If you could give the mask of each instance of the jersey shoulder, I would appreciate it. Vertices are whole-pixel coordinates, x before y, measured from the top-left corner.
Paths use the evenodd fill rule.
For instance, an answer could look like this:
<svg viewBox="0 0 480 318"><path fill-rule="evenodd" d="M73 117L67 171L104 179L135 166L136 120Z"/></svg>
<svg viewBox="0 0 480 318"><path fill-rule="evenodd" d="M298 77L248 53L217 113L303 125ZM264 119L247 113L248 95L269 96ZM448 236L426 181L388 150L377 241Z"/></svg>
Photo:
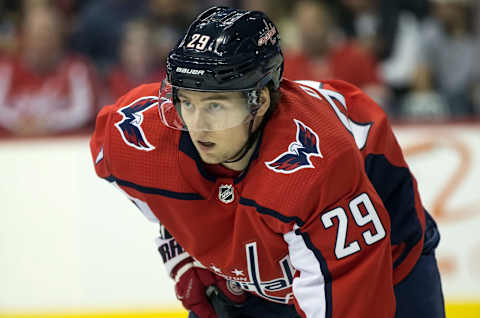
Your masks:
<svg viewBox="0 0 480 318"><path fill-rule="evenodd" d="M140 169L158 160L158 168L162 169L162 164L168 164L164 159L169 152L174 152L172 140L178 137L179 133L164 126L161 122L158 110L158 91L161 83L153 83L139 86L118 99L115 104L104 107L99 113L97 117L95 130L90 143L92 155L97 173L101 177L105 178L113 176L127 180L137 180L139 176L144 176Z"/></svg>
<svg viewBox="0 0 480 318"><path fill-rule="evenodd" d="M287 220L308 220L313 212L320 207L336 201L345 193L349 191L348 186L361 177L362 165L362 158L352 135L344 126L338 116L321 92L304 85L286 80L282 85L282 98L277 109L266 126L263 135L257 164L253 167L255 171L250 179L256 186L254 191L245 195L258 198L257 202L285 216ZM291 226L284 222L277 230L282 232L288 230L283 226ZM274 221L274 226L279 226L279 222ZM265 218L271 219L269 215Z"/></svg>
<svg viewBox="0 0 480 318"><path fill-rule="evenodd" d="M356 148L354 140L339 116L346 114L346 109L339 104L329 99L319 89L315 89L303 83L284 80L281 90L282 96L276 111L264 130L265 145L263 154L268 155L276 153L281 149L287 150L291 153L298 153L304 160L295 167L290 167L294 171L284 170L287 175L312 165L309 159L316 157L316 161L324 162L325 158L334 157L339 153ZM323 169L313 169L318 172Z"/></svg>
<svg viewBox="0 0 480 318"><path fill-rule="evenodd" d="M322 82L322 88L328 90L337 92L343 95L345 99L345 103L348 110L348 116L352 121L361 122L374 122L379 123L387 120L387 116L385 112L371 97L358 87L350 83L340 80L327 80Z"/></svg>
<svg viewBox="0 0 480 318"><path fill-rule="evenodd" d="M160 87L160 83L155 82L155 83L144 84L136 87L132 89L122 96L115 102L114 106L113 111L117 111L118 109L123 108L129 105L137 102L149 98L158 102L158 95Z"/></svg>

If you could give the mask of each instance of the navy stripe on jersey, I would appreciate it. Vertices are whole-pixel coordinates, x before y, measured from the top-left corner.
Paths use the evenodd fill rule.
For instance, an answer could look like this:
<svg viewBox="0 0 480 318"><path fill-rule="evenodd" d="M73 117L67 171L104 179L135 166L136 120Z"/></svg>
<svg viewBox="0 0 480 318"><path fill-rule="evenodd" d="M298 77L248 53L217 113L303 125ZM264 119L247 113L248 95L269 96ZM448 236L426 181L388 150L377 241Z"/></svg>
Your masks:
<svg viewBox="0 0 480 318"><path fill-rule="evenodd" d="M182 132L181 135L179 145L179 150L195 161L198 170L201 175L206 179L213 182L216 182L217 176L210 175L206 170L200 156L193 143L188 132ZM260 133L258 141L251 158L250 159L247 166L244 170L239 176L234 179L234 184L238 184L246 176L251 164L254 160L258 158L260 146L262 142L263 133Z"/></svg>
<svg viewBox="0 0 480 318"><path fill-rule="evenodd" d="M379 155L369 154L365 159L365 170L376 191L379 195L390 216L391 224L391 244L396 245L401 243L405 243L405 248L400 256L394 262L394 269L403 261L410 251L422 238L423 232L415 205L414 189L414 185L412 177L408 168L404 167L398 167L391 164L384 155Z"/></svg>
<svg viewBox="0 0 480 318"><path fill-rule="evenodd" d="M440 234L436 223L432 216L425 209L426 222L425 233L424 244L422 252L424 254L428 254L438 246L440 239Z"/></svg>
<svg viewBox="0 0 480 318"><path fill-rule="evenodd" d="M203 165L200 157L190 137L188 132L182 131L179 144L179 150L195 161L198 170L203 177L208 180L214 182L216 181L216 177L208 174L205 169Z"/></svg>
<svg viewBox="0 0 480 318"><path fill-rule="evenodd" d="M276 211L266 207L264 207L256 203L254 200L245 198L244 197L240 197L239 202L239 204L251 207L254 207L257 211L258 212L262 214L269 215L279 220L284 223L289 223L293 221L299 226L302 226L304 223L299 217L295 216L286 216Z"/></svg>
<svg viewBox="0 0 480 318"><path fill-rule="evenodd" d="M319 250L315 247L310 238L308 234L297 229L295 232L297 235L301 235L307 247L312 251L319 263L322 274L324 278L325 286L325 299L326 307L325 314L326 312L325 318L332 318L332 309L333 305L332 300L332 278L325 259Z"/></svg>
<svg viewBox="0 0 480 318"><path fill-rule="evenodd" d="M246 176L253 161L257 159L259 155L260 145L261 147L263 136L263 130L262 130L259 135L257 144L256 145L253 153L250 159L249 160L247 167L244 170L239 176L234 179L234 184L238 184ZM264 121L266 120L265 118Z"/></svg>
<svg viewBox="0 0 480 318"><path fill-rule="evenodd" d="M142 186L129 181L119 179L111 175L111 176L104 178L110 182L115 182L119 185L131 188L136 190L142 193L159 195L171 198L182 200L205 200L200 194L196 193L188 193L176 192L168 190L150 187Z"/></svg>

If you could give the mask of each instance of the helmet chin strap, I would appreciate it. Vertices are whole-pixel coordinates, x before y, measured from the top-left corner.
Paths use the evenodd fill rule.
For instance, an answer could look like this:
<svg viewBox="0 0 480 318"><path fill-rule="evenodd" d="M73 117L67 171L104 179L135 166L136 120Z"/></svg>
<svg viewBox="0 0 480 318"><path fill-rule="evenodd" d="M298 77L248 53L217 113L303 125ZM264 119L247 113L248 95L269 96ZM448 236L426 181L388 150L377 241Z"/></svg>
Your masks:
<svg viewBox="0 0 480 318"><path fill-rule="evenodd" d="M269 109L265 114L260 125L256 131L252 132L253 124L256 117L256 110L249 124L248 135L249 136L246 142L242 148L234 155L231 158L224 161L221 163L233 163L242 160L255 143L258 138L260 134L263 130L271 114Z"/></svg>
<svg viewBox="0 0 480 318"><path fill-rule="evenodd" d="M248 134L248 138L246 142L240 150L234 155L221 163L233 163L242 160L255 143L263 129L270 116L270 112L268 109L265 114L260 125L256 131L252 132L253 125L259 108L261 107L260 103L260 99L261 91L265 84L261 83L262 84L258 88L247 93L247 101L249 105L254 105L251 111L252 118L249 123Z"/></svg>
<svg viewBox="0 0 480 318"><path fill-rule="evenodd" d="M222 162L223 163L232 163L237 162L243 159L248 152L254 144L258 136L261 129L261 127L258 129L253 133L252 134L252 129L255 117L254 118L250 120L248 132L248 138L246 142L240 150L234 155L228 159Z"/></svg>

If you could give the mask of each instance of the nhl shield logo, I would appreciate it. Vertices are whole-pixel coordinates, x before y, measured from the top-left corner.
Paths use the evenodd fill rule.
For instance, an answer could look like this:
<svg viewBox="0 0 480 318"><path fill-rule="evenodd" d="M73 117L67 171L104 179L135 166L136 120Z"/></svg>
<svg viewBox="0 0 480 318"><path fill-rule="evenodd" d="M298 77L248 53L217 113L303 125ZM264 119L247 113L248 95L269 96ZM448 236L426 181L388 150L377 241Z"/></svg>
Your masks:
<svg viewBox="0 0 480 318"><path fill-rule="evenodd" d="M229 280L226 280L226 286L228 290L229 291L233 294L237 296L240 296L244 294L245 293L241 288L238 282Z"/></svg>
<svg viewBox="0 0 480 318"><path fill-rule="evenodd" d="M221 184L219 188L219 192L218 197L220 201L226 204L230 203L234 201L234 190L233 185L227 184Z"/></svg>

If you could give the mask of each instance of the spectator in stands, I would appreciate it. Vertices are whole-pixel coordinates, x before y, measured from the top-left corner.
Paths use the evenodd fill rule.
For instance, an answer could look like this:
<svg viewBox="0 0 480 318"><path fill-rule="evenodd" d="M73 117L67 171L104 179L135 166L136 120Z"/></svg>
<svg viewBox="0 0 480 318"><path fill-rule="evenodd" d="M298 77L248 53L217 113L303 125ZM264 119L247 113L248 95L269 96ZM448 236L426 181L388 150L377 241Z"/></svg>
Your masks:
<svg viewBox="0 0 480 318"><path fill-rule="evenodd" d="M195 0L103 0L101 1L92 1L84 7L78 18L78 22L72 35L72 46L76 51L81 52L91 57L103 74L107 74L120 58L119 54L125 25L131 21L142 18L148 20L153 29L155 43L162 40L157 38L157 29L162 37L165 29L170 33L174 33L172 38L176 39L187 30L184 30L189 24L194 12L197 12Z"/></svg>
<svg viewBox="0 0 480 318"><path fill-rule="evenodd" d="M474 80L473 89L473 104L475 116L480 120L480 63L476 63L475 72L476 76ZM473 10L475 25L475 33L476 37L475 41L479 52L477 55L478 57L480 54L480 2L477 0L474 4L474 12Z"/></svg>
<svg viewBox="0 0 480 318"><path fill-rule="evenodd" d="M475 12L472 8L473 1L467 0L433 0L433 17L425 21L422 32L422 59L417 68L417 80L414 91L407 101L412 99L412 96L418 96L420 92L428 92L439 96L448 107L438 107L437 117L465 117L473 114L473 97L475 88L478 84L478 57L480 56L478 38L474 33L474 16ZM406 103L404 111L408 114L412 109ZM422 110L417 108L414 113L418 114Z"/></svg>
<svg viewBox="0 0 480 318"><path fill-rule="evenodd" d="M451 114L447 102L443 96L433 89L433 85L430 73L425 71L417 71L415 75L413 89L406 94L400 101L400 112L396 114L399 118L411 121L432 121L448 119Z"/></svg>
<svg viewBox="0 0 480 318"><path fill-rule="evenodd" d="M332 14L328 7L323 3L311 0L303 0L296 3L293 17L294 23L298 28L297 32L300 48L295 52L291 50L285 53L285 77L295 80L341 79L354 84L369 92L380 104L384 97L383 86L378 74L377 64L374 55L352 39L346 40L341 39L335 29L335 22L332 18Z"/></svg>
<svg viewBox="0 0 480 318"><path fill-rule="evenodd" d="M83 58L70 54L64 49L65 43L65 26L61 14L54 7L40 6L29 6L23 17L18 42L18 52L14 56L6 58L0 62L0 129L16 135L29 135L50 134L70 131L84 127L91 122L95 115L95 75L88 62Z"/></svg>
<svg viewBox="0 0 480 318"><path fill-rule="evenodd" d="M164 65L166 64L166 56L177 41L185 32L192 18L198 10L197 7L198 4L196 0L184 0L180 1L176 0L149 0L148 7L148 12L144 17L150 26L152 31L152 42L151 48L156 52L157 58L157 62Z"/></svg>
<svg viewBox="0 0 480 318"><path fill-rule="evenodd" d="M127 23L121 43L120 52L120 63L114 67L107 80L110 94L114 101L131 89L143 83L160 81L164 75L164 57L166 57L166 52L159 54L154 45L152 47L152 31L149 24L144 20L137 20ZM167 41L167 45L173 46L172 40L168 41L165 36L162 42Z"/></svg>
<svg viewBox="0 0 480 318"><path fill-rule="evenodd" d="M379 60L387 59L393 54L396 49L397 37L402 31L403 24L417 20L423 19L428 13L428 0L327 0L333 4L338 12L340 25L348 37L355 37L370 46ZM406 12L409 18L405 18Z"/></svg>
<svg viewBox="0 0 480 318"><path fill-rule="evenodd" d="M15 43L15 11L17 8L15 5L13 8L11 3L9 7L5 2L0 2L0 58L5 54L9 53L14 49Z"/></svg>
<svg viewBox="0 0 480 318"><path fill-rule="evenodd" d="M388 102L391 115L397 115L399 111L399 102L412 86L421 45L420 32L420 20L428 13L428 5L427 0L342 0L336 2L339 18L343 33L350 38L354 38L373 53L379 62L379 73L384 83L389 87L390 97Z"/></svg>
<svg viewBox="0 0 480 318"><path fill-rule="evenodd" d="M122 95L130 89L144 82L160 81L164 73L164 66L166 62L166 56L177 40L184 32L197 8L193 0L148 0L143 11L138 14L136 18L131 18L123 25L118 52L118 62L113 65L107 81L110 90L111 98L115 99Z"/></svg>
<svg viewBox="0 0 480 318"><path fill-rule="evenodd" d="M126 0L103 0L101 1L91 1L83 7L77 18L77 22L74 27L71 46L76 51L90 57L95 63L99 71L103 74L108 73L109 68L117 62L118 58L119 46L124 26L128 21L145 15L147 11L147 0L138 0L134 1Z"/></svg>
<svg viewBox="0 0 480 318"><path fill-rule="evenodd" d="M151 22L157 22L169 27L177 32L181 35L185 32L190 23L192 18L197 12L198 1L194 0L148 0L148 13L147 18L149 18Z"/></svg>

